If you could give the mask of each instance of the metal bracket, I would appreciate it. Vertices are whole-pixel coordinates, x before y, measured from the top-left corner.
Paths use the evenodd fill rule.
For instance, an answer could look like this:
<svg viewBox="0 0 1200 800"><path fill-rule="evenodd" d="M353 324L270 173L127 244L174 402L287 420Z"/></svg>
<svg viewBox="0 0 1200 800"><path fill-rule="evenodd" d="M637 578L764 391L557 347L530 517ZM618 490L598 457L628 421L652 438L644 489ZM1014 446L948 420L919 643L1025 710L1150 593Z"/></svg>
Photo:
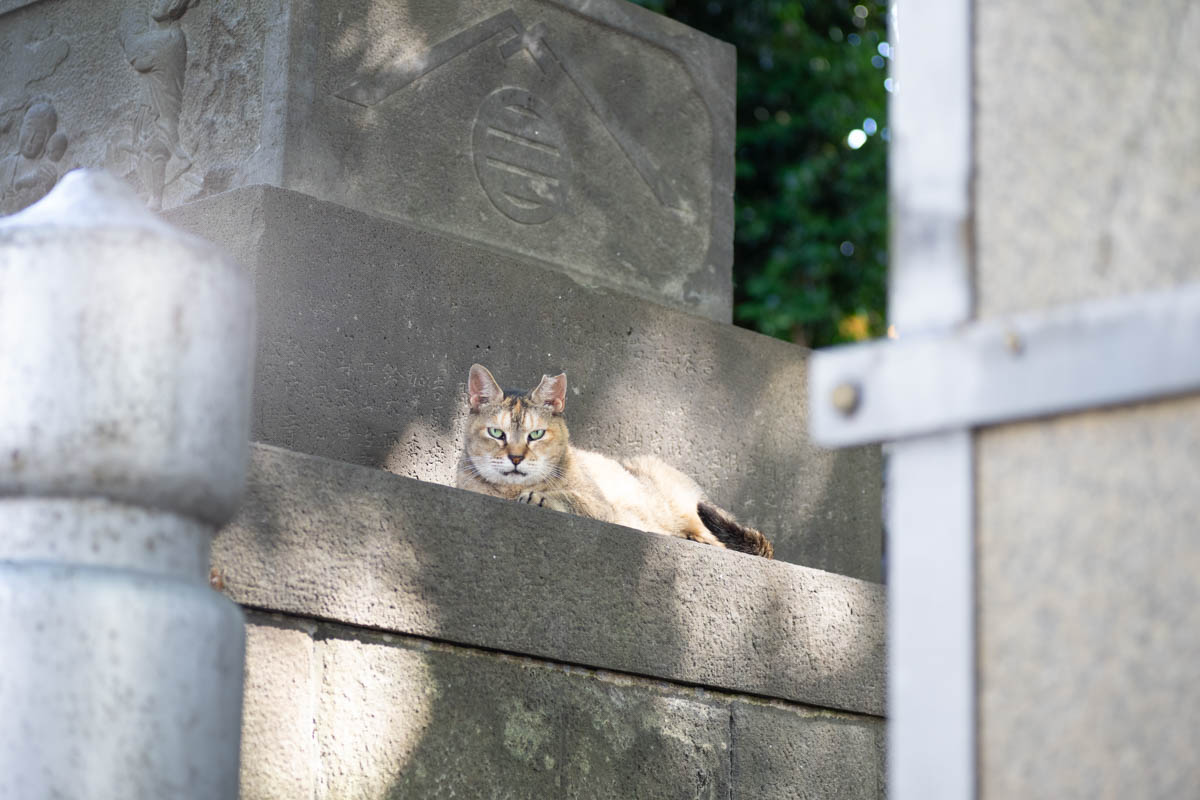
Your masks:
<svg viewBox="0 0 1200 800"><path fill-rule="evenodd" d="M812 435L818 443L832 447L897 439L1144 400L1200 390L1200 288L1199 284L1170 291L1128 296L965 325L949 331L815 352L811 367Z"/></svg>

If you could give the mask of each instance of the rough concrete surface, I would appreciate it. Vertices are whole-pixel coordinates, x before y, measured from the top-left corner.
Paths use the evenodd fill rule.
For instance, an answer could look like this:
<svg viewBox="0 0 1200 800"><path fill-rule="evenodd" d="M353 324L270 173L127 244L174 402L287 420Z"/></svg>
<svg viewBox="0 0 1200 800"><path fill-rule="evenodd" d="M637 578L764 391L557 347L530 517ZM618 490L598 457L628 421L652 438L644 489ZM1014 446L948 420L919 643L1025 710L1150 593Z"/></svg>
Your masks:
<svg viewBox="0 0 1200 800"><path fill-rule="evenodd" d="M1200 242L1200 160L1195 155L1200 129L1200 50L1187 45L1200 36L1200 8L1187 0L1166 0L1146 6L1113 0L1061 2L1049 5L1030 0L995 0L977 4L975 62L975 236L981 259L976 275L976 305L980 316L998 315L1141 290L1167 288L1198 279L1195 254Z"/></svg>
<svg viewBox="0 0 1200 800"><path fill-rule="evenodd" d="M728 798L728 710L666 690L659 692L628 683L600 680L593 674L528 661L427 646L329 638L320 642L324 676L317 724L322 766L321 795L332 798L389 796L431 798L466 797L611 798L635 797Z"/></svg>
<svg viewBox="0 0 1200 800"><path fill-rule="evenodd" d="M246 658L239 793L240 800L273 800L277 798L315 798L318 752L315 729L320 672L315 660L315 648L312 638L315 625L270 615L250 614L246 626Z"/></svg>
<svg viewBox="0 0 1200 800"><path fill-rule="evenodd" d="M28 4L0 17L0 47L5 67L0 85L0 159L17 154L17 131L36 99L54 106L62 150L48 145L20 168L54 178L73 165L104 167L139 187L153 207L170 207L234 187L265 182L450 233L724 322L731 316L734 48L622 0L323 0L188 3L176 19L152 20L146 0L71 0ZM8 184L0 188L0 214L26 201Z"/></svg>
<svg viewBox="0 0 1200 800"><path fill-rule="evenodd" d="M1200 782L1200 685L1195 676L1200 657L1200 501L1195 490L1200 474L1200 402L1193 398L994 429L978 436L981 780L982 798L1176 798L1192 796Z"/></svg>
<svg viewBox="0 0 1200 800"><path fill-rule="evenodd" d="M884 723L880 719L850 717L819 712L803 712L791 707L781 708L761 703L734 702L732 708L732 739L736 745L733 753L732 774L738 795L750 798L774 798L794 800L872 800L886 796L883 755Z"/></svg>
<svg viewBox="0 0 1200 800"><path fill-rule="evenodd" d="M241 800L273 800L278 797L347 798L574 798L578 800L697 798L726 800L815 797L848 800L883 797L880 779L882 720L757 700L629 676L323 623L251 611L248 631L246 716Z"/></svg>
<svg viewBox="0 0 1200 800"><path fill-rule="evenodd" d="M239 518L218 535L212 559L233 600L251 606L546 658L876 715L883 713L883 587L871 583L417 481L375 470L255 445L248 499Z"/></svg>
<svg viewBox="0 0 1200 800"><path fill-rule="evenodd" d="M877 581L880 574L880 455L875 447L829 452L810 443L807 433L806 349L610 292L585 288L558 274L465 244L280 189L255 186L175 209L168 219L221 244L255 273L259 302L259 346L253 439L294 450L384 469L424 480L452 484L466 408L464 385L471 362L485 363L505 386L534 386L543 373L569 375L566 416L575 444L615 455L654 452L690 474L722 505L772 538L779 559Z"/></svg>

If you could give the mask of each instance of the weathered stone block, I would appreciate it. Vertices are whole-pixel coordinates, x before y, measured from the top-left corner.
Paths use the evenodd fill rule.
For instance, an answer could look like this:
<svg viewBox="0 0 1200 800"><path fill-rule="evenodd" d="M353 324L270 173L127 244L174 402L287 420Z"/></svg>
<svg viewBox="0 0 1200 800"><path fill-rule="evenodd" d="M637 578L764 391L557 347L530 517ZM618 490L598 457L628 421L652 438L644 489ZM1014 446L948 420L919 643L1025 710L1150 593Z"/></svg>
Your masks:
<svg viewBox="0 0 1200 800"><path fill-rule="evenodd" d="M319 642L324 664L317 729L321 756L321 798L452 797L608 798L647 797L728 798L729 711L718 704L701 701L689 690L604 677L589 671L413 641L366 638L327 638Z"/></svg>
<svg viewBox="0 0 1200 800"><path fill-rule="evenodd" d="M731 312L734 48L622 0L373 0L265 0L167 4L130 0L76 0L48 3L0 2L0 214L24 203L71 165L103 166L137 184L154 207L168 207L234 187L267 182L391 218L406 220L549 264L585 279L728 322ZM19 154L18 131L36 100L49 100L57 122L35 121L47 135Z"/></svg>
<svg viewBox="0 0 1200 800"><path fill-rule="evenodd" d="M308 624L299 629L295 620L274 619L269 615L251 614L246 627L246 659L239 798L243 800L273 800L277 798L311 798L315 796L318 768L315 728L320 672L312 636L315 626Z"/></svg>
<svg viewBox="0 0 1200 800"><path fill-rule="evenodd" d="M283 190L260 187L239 190L171 211L170 220L223 244L255 273L259 302L259 349L253 438L270 444L450 485L453 479L466 413L465 380L472 361L488 364L505 385L534 385L543 373L568 372L567 418L576 444L612 454L657 453L695 477L715 500L772 538L777 558L867 579L878 579L880 567L880 464L878 447L829 452L810 443L807 433L806 349L610 292L582 287L563 276L483 249Z"/></svg>
<svg viewBox="0 0 1200 800"><path fill-rule="evenodd" d="M1194 678L1200 655L1200 496L1196 491L1200 446L1200 399L1193 397L992 428L976 435L980 798L1162 798L1192 796L1200 784L1200 683ZM1044 5L1024 0L977 3L974 198L978 314L991 316L1196 283L1200 272L1194 252L1200 243L1200 161L1194 157L1200 130L1200 51L1183 45L1200 35L1200 15L1187 2L1133 6L1112 0ZM1114 375L1122 374L1119 336L1113 339ZM1070 22L1071 36L1053 34Z"/></svg>
<svg viewBox="0 0 1200 800"><path fill-rule="evenodd" d="M1200 685L1194 677L1200 651L1200 542L1196 536L1200 498L1194 490L1200 446L1200 402L1192 398L997 428L979 436L979 616L981 795L986 798L1172 798L1191 795L1200 783L1200 737L1195 721L1200 715Z"/></svg>
<svg viewBox="0 0 1200 800"><path fill-rule="evenodd" d="M258 445L254 447L248 497L239 520L222 531L214 544L213 562L233 599L245 605L516 653L875 715L882 714L884 677L884 597L880 585L656 534L650 534L350 465Z"/></svg>
<svg viewBox="0 0 1200 800"><path fill-rule="evenodd" d="M247 627L246 689L240 795L245 800L285 797L343 798L426 797L648 798L832 798L850 800L883 797L883 720L741 697L641 678L343 626L251 611Z"/></svg>
<svg viewBox="0 0 1200 800"><path fill-rule="evenodd" d="M732 707L732 740L736 743L732 764L733 798L788 798L792 800L875 800L886 795L883 749L885 726L881 720L771 706L767 704L735 701Z"/></svg>
<svg viewBox="0 0 1200 800"><path fill-rule="evenodd" d="M1200 35L1200 18L1183 2L1136 6L1116 0L1070 0L1050 7L1030 0L979 3L976 27L975 174L975 240L986 266L975 270L977 313L984 318L1140 290L1166 289L1200 279L1194 252L1200 244L1200 161L1194 154L1200 133L1200 51L1180 45ZM1029 25L1030 14L1038 14L1039 24Z"/></svg>

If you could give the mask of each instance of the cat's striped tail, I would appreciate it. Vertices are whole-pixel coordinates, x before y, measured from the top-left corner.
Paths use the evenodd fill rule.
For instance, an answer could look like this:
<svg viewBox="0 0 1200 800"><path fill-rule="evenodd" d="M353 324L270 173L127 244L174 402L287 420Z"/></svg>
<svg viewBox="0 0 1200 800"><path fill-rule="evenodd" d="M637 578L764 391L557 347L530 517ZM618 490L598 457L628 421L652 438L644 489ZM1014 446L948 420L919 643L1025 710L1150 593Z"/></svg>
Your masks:
<svg viewBox="0 0 1200 800"><path fill-rule="evenodd" d="M700 519L708 530L729 549L773 559L773 547L763 534L757 530L739 523L726 511L702 499L698 504L697 511Z"/></svg>

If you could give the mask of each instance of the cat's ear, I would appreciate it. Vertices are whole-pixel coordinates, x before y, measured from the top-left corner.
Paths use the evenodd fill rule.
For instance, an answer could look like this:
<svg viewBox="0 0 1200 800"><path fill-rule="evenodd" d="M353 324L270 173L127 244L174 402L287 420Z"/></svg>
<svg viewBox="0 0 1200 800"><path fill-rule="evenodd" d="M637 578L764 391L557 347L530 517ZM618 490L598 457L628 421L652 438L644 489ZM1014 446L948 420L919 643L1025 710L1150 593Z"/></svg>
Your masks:
<svg viewBox="0 0 1200 800"><path fill-rule="evenodd" d="M468 384L468 396L470 408L476 412L483 404L498 402L503 398L503 391L490 372L480 364L473 364L470 369Z"/></svg>
<svg viewBox="0 0 1200 800"><path fill-rule="evenodd" d="M566 390L566 377L564 372L554 377L543 375L538 387L531 393L530 398L536 404L543 405L550 408L554 414L561 414L565 406Z"/></svg>

